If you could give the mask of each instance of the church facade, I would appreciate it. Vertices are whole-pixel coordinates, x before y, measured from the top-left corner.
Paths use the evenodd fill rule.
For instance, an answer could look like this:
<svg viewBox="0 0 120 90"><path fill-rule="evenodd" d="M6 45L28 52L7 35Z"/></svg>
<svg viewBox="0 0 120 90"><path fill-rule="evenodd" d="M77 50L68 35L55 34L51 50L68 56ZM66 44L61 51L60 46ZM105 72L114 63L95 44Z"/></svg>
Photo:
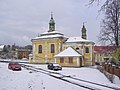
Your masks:
<svg viewBox="0 0 120 90"><path fill-rule="evenodd" d="M64 36L65 35L55 30L55 24L52 13L51 15L51 18L49 24L49 29L48 31L41 34L39 34L41 35L37 37L32 39L31 41L32 41L33 50L32 53L32 60L31 58L30 63L45 63L54 62L54 57L53 59L54 55L55 55L62 51L63 43L67 38Z"/></svg>
<svg viewBox="0 0 120 90"><path fill-rule="evenodd" d="M94 63L94 56L93 58L94 53L93 46L94 46L94 42L93 42L89 40L87 40L86 29L83 23L82 31L81 29L82 33L82 36L80 37L72 37L68 38L64 36L65 35L55 30L55 22L53 18L53 16L51 13L51 18L49 24L49 29L48 31L41 34L38 37L34 38L31 40L32 42L33 49L32 54L32 58L30 59L30 63L47 63L54 62L58 63L63 66L72 66L76 67L74 66L77 65L77 67L88 65L93 65ZM75 63L74 64L75 65L71 65L73 64L71 62L73 62L72 59L70 58L71 60L69 60L69 58L62 56L64 57L56 58L55 56L60 53L67 49L68 48L70 47L74 50L79 54L80 58L74 59L74 56L72 57ZM67 61L62 60L62 64L60 60L61 60L61 58L64 59L65 57ZM72 61L69 63L71 64L67 63L70 61ZM69 51L68 54L69 56ZM79 62L80 64L77 63ZM77 64L75 64L76 62Z"/></svg>

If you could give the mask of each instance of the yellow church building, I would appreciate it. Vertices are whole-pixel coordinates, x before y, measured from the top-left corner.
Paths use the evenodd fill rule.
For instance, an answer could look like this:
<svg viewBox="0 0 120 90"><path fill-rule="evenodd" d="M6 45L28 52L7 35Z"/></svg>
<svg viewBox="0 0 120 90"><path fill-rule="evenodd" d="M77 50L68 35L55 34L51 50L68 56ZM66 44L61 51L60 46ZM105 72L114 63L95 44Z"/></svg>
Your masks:
<svg viewBox="0 0 120 90"><path fill-rule="evenodd" d="M94 42L87 40L86 29L84 25L83 24L82 32L82 36L80 37L72 37L68 38L64 36L65 35L55 30L55 22L53 18L53 16L51 13L51 18L49 24L49 29L48 31L41 34L37 37L32 39L32 47L33 45L32 55L30 55L30 63L46 63L55 62L61 65L62 66L81 67L79 66L93 65L94 63L94 49L93 51ZM71 50L65 55L69 55L68 56L64 56L64 53L62 57L62 54L60 53L65 52L69 50ZM73 52L77 54L72 56L70 56L70 51L72 53ZM66 50L67 48L68 50Z"/></svg>
<svg viewBox="0 0 120 90"><path fill-rule="evenodd" d="M54 55L55 55L62 51L63 43L67 38L64 36L65 35L55 30L55 22L53 18L53 16L51 13L51 18L49 24L49 29L48 31L41 34L39 34L41 35L37 37L32 39L31 41L32 41L33 50L32 53L32 60L31 58L30 63L45 63L54 62Z"/></svg>

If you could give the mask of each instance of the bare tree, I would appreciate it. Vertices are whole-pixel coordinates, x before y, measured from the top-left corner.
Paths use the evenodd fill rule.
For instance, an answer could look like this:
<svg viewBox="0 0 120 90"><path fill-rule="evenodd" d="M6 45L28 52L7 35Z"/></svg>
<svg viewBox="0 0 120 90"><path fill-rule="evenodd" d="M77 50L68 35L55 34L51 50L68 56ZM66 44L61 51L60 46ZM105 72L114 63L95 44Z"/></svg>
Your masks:
<svg viewBox="0 0 120 90"><path fill-rule="evenodd" d="M99 40L104 42L108 42L113 45L113 44L118 47L120 43L119 41L120 37L120 0L113 0L112 2L107 4L108 5L104 7L105 15L105 17L102 24L103 24L102 27L101 32L100 30Z"/></svg>
<svg viewBox="0 0 120 90"><path fill-rule="evenodd" d="M90 0L89 3L89 5L94 4L92 3L97 2L99 5L100 0Z"/></svg>
<svg viewBox="0 0 120 90"><path fill-rule="evenodd" d="M115 0L105 0L107 1L103 0L89 0L89 5L93 4L93 3L97 2L99 6L99 4L100 2L105 1L105 2L101 7L101 9L103 9L109 4Z"/></svg>
<svg viewBox="0 0 120 90"><path fill-rule="evenodd" d="M103 42L105 45L106 43L109 44L114 45L118 47L120 44L120 0L106 0L105 2L101 7L100 11L103 11L105 13L105 17L103 21L102 19L102 28L100 32L99 39L99 41ZM99 2L103 0L90 0L90 4L93 4L95 2L101 3Z"/></svg>

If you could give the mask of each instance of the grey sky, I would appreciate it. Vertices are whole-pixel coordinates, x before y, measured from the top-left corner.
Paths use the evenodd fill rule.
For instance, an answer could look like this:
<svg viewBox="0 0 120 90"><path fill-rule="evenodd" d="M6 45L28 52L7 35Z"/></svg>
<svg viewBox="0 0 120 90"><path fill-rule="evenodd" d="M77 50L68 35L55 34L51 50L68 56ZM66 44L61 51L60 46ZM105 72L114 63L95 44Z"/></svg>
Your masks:
<svg viewBox="0 0 120 90"><path fill-rule="evenodd" d="M13 44L15 43L20 46L25 45L31 44L31 42L30 40L38 35L38 33L42 33L48 30L48 24L50 19L50 15L52 11L53 12L54 18L56 25L56 30L65 34L65 36L81 36L81 30L83 23L83 22L87 22L85 24L87 31L87 37L89 40L93 40L96 44L97 42L97 37L99 33L100 29L100 23L101 17L100 15L97 19L98 11L99 7L96 7L96 5L89 7L84 5L87 5L89 0L0 0L0 44Z"/></svg>

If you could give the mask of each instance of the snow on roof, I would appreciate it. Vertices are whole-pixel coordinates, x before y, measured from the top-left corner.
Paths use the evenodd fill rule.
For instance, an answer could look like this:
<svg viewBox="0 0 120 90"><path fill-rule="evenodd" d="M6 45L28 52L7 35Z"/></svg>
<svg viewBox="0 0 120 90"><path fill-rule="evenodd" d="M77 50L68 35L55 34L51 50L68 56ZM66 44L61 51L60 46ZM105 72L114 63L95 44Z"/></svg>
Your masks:
<svg viewBox="0 0 120 90"><path fill-rule="evenodd" d="M3 49L5 45L0 45L0 50L4 50Z"/></svg>
<svg viewBox="0 0 120 90"><path fill-rule="evenodd" d="M104 53L111 52L115 51L115 46L94 46L94 51L98 53Z"/></svg>
<svg viewBox="0 0 120 90"><path fill-rule="evenodd" d="M55 38L61 38L59 37L68 38L64 36L65 35L57 31L47 32L49 31L43 33L39 36L32 39L42 39Z"/></svg>
<svg viewBox="0 0 120 90"><path fill-rule="evenodd" d="M71 37L65 42L69 43L74 42L92 42L92 41L84 39L83 39L80 37Z"/></svg>
<svg viewBox="0 0 120 90"><path fill-rule="evenodd" d="M58 57L79 57L83 55L81 55L72 48L70 47L68 47L68 48L64 50L58 54L54 56L55 58Z"/></svg>
<svg viewBox="0 0 120 90"><path fill-rule="evenodd" d="M51 38L55 38L64 37L64 35L56 34L52 35L48 35L40 36L32 39L44 39Z"/></svg>
<svg viewBox="0 0 120 90"><path fill-rule="evenodd" d="M48 34L52 34L56 33L63 34L60 32L56 31L48 32L48 31L43 33L40 35Z"/></svg>

